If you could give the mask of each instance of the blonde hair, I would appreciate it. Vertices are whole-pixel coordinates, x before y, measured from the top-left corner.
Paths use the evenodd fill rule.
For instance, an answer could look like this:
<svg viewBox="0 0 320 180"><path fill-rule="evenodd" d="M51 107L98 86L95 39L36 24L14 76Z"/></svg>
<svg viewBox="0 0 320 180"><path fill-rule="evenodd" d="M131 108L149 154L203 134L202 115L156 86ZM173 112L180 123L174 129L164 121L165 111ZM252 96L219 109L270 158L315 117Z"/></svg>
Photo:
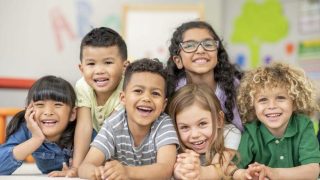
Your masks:
<svg viewBox="0 0 320 180"><path fill-rule="evenodd" d="M287 89L289 96L293 99L294 113L302 113L307 115L311 115L315 111L319 110L319 106L316 102L316 92L311 80L309 80L302 69L278 62L279 63L273 63L267 66L257 68L257 69L246 72L244 76L241 81L238 91L237 99L238 107L241 118L243 122L251 121L256 118L254 107L254 97L257 92L262 89L266 88L283 87Z"/></svg>
<svg viewBox="0 0 320 180"><path fill-rule="evenodd" d="M211 113L213 129L212 136L213 134L212 142L210 142L210 147L206 153L206 165L212 164L213 157L217 152L219 155L219 163L222 168L223 162L223 157L224 159L223 153L226 149L224 146L223 127L224 121L224 117L219 100L218 99L210 88L204 84L200 85L192 84L188 84L177 91L174 95L169 105L169 114L173 121L178 134L180 133L177 128L176 117L177 114L186 108L191 106L195 104L201 106L202 109L210 111ZM182 142L181 147L182 151L186 149ZM179 136L180 142L181 142L180 135Z"/></svg>

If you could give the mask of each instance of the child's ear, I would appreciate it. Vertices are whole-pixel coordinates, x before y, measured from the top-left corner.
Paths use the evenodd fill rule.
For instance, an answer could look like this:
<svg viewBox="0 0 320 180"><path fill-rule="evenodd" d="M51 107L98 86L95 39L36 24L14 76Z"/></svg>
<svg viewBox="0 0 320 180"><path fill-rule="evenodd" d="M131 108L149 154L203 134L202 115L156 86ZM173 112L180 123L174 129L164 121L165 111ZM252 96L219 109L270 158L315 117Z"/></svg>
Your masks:
<svg viewBox="0 0 320 180"><path fill-rule="evenodd" d="M180 57L181 56L173 56L173 60L176 65L178 69L182 69L183 67L182 61Z"/></svg>
<svg viewBox="0 0 320 180"><path fill-rule="evenodd" d="M167 104L168 101L166 97L165 99L162 111L163 113L165 111Z"/></svg>
<svg viewBox="0 0 320 180"><path fill-rule="evenodd" d="M123 74L124 74L127 67L130 63L130 62L131 61L127 60L125 62L124 60L123 67Z"/></svg>
<svg viewBox="0 0 320 180"><path fill-rule="evenodd" d="M125 104L125 92L123 91L120 92L120 98L119 96L121 104L124 106Z"/></svg>
<svg viewBox="0 0 320 180"><path fill-rule="evenodd" d="M76 113L77 115L76 111L76 107L74 107L71 112L70 120L69 121L71 122L75 120L76 118Z"/></svg>
<svg viewBox="0 0 320 180"><path fill-rule="evenodd" d="M83 69L82 64L78 64L78 67L82 75L83 75Z"/></svg>

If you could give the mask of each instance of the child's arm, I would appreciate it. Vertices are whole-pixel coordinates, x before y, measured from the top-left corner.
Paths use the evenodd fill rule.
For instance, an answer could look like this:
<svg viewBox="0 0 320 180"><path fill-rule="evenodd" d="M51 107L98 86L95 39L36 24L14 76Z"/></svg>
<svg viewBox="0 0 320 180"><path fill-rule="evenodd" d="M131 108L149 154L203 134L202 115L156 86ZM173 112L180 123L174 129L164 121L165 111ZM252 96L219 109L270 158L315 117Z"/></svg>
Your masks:
<svg viewBox="0 0 320 180"><path fill-rule="evenodd" d="M131 166L126 166L126 167L128 174L128 178L131 179L170 179L172 175L173 169L175 163L176 157L176 145L165 145L160 148L157 153L157 162L154 164L142 166L135 166L137 167Z"/></svg>
<svg viewBox="0 0 320 180"><path fill-rule="evenodd" d="M38 124L34 118L35 113L32 102L26 109L25 118L27 124L27 128L28 128L32 135L32 137L26 141L18 145L13 148L13 156L14 156L16 160L23 160L29 155L41 146L41 145L45 139L45 137L40 128Z"/></svg>
<svg viewBox="0 0 320 180"><path fill-rule="evenodd" d="M104 169L101 166L105 160L105 156L102 151L94 147L91 147L83 162L80 165L78 169L78 174L80 178L91 179L101 179L101 174L100 172Z"/></svg>
<svg viewBox="0 0 320 180"><path fill-rule="evenodd" d="M77 172L77 170L81 163L84 159L89 149L89 145L91 141L92 131L93 133L93 128L90 108L86 107L79 107L77 110L77 121L75 133L74 144L74 151L73 158L72 167L66 175L72 177L73 171ZM76 177L77 175L77 173L76 172Z"/></svg>
<svg viewBox="0 0 320 180"><path fill-rule="evenodd" d="M304 165L303 165L291 168L271 168L267 166L263 165L260 165L259 167L265 170L265 176L270 179L298 179L296 180L303 179L317 179L319 175L319 164L317 163L312 163ZM260 175L259 179L261 177Z"/></svg>

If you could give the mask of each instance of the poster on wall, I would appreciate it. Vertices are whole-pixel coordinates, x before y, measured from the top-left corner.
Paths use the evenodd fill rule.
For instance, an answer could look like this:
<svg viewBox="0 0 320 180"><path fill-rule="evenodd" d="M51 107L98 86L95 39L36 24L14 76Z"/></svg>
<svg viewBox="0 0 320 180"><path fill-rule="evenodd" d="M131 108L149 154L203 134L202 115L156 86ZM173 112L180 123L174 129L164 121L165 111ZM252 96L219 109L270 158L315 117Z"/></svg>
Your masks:
<svg viewBox="0 0 320 180"><path fill-rule="evenodd" d="M203 20L204 12L204 8L202 4L186 5L163 5L165 4L159 5L125 5L123 12L123 35L126 41L128 48L128 56L131 61L136 59L145 58L158 58L161 62L166 62L168 57L169 57L168 52L169 42L173 32L181 23L193 20Z"/></svg>
<svg viewBox="0 0 320 180"><path fill-rule="evenodd" d="M225 2L224 20L225 39L227 43L227 50L233 62L238 64L243 69L250 69L276 61L282 61L290 64L294 64L303 68L309 77L320 84L320 0L287 1L275 0L241 0L237 1L227 0Z"/></svg>

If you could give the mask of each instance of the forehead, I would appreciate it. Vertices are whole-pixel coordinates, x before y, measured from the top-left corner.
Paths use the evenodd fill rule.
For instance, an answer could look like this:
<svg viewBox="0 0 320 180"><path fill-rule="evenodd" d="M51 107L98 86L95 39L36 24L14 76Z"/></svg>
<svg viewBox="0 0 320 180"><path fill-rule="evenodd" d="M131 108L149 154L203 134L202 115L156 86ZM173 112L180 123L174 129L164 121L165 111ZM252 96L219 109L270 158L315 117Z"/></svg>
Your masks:
<svg viewBox="0 0 320 180"><path fill-rule="evenodd" d="M83 56L116 56L121 58L120 56L120 52L118 46L114 45L112 46L107 46L109 47L102 46L104 47L90 46L85 46L83 49Z"/></svg>
<svg viewBox="0 0 320 180"><path fill-rule="evenodd" d="M257 96L268 95L279 94L288 95L288 89L284 86L279 86L281 85L275 86L269 86L267 85L264 87L257 88L255 95Z"/></svg>
<svg viewBox="0 0 320 180"><path fill-rule="evenodd" d="M184 32L183 37L183 41L194 40L200 40L198 41L205 39L212 39L213 37L211 33L206 29L202 28L191 28Z"/></svg>
<svg viewBox="0 0 320 180"><path fill-rule="evenodd" d="M156 73L148 72L134 72L131 76L131 77L128 83L128 87L131 86L140 86L154 88L160 89L164 91L165 89L165 79L160 75Z"/></svg>

